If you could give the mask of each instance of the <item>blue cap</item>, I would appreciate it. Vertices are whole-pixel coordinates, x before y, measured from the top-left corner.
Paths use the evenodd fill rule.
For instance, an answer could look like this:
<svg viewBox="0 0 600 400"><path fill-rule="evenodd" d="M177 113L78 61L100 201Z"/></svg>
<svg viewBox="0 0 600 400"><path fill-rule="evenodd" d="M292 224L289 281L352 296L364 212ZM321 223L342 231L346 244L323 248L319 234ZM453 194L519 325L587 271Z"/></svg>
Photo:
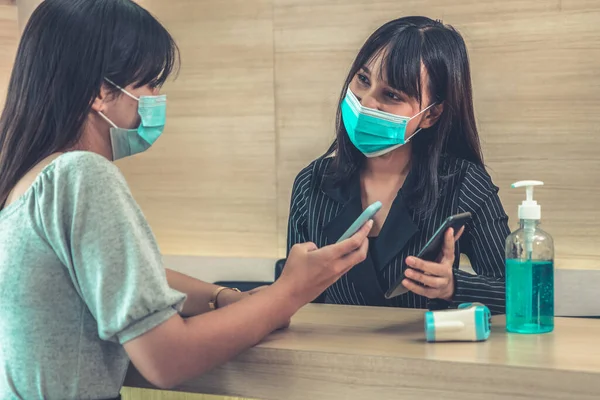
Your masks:
<svg viewBox="0 0 600 400"><path fill-rule="evenodd" d="M435 328L434 315L432 311L427 311L425 314L425 328L426 340L429 342L434 342L435 340Z"/></svg>
<svg viewBox="0 0 600 400"><path fill-rule="evenodd" d="M486 340L489 338L491 331L491 314L489 309L484 305L477 305L475 311L475 318L476 336L478 341Z"/></svg>

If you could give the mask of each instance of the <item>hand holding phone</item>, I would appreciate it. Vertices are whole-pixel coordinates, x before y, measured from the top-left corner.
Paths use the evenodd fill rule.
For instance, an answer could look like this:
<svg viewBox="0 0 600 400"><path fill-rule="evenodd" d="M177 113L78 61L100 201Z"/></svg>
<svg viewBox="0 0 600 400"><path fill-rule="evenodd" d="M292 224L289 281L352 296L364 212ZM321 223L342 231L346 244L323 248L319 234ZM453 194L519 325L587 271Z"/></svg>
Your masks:
<svg viewBox="0 0 600 400"><path fill-rule="evenodd" d="M416 257L409 257L406 262L409 267L387 291L385 297L389 299L411 291L429 298L439 298L439 294L446 295L448 291L453 292L453 283L452 269L454 261L454 243L461 235L465 226L471 219L471 213L462 213L447 218L421 250ZM446 240L452 241L452 246L448 250L448 254L443 254L444 246ZM447 239L447 232L452 227L454 234L454 238ZM442 253L442 258L438 261L438 257ZM449 289L448 285L452 285Z"/></svg>
<svg viewBox="0 0 600 400"><path fill-rule="evenodd" d="M430 261L436 260L442 249L444 242L444 237L448 229L452 228L456 237L461 229L470 221L472 217L471 213L467 212L448 217L429 240L416 257L423 260Z"/></svg>
<svg viewBox="0 0 600 400"><path fill-rule="evenodd" d="M338 240L338 243L349 238L355 234L362 226L374 217L376 213L380 210L382 206L381 202L377 201L365 209L361 214L354 222Z"/></svg>

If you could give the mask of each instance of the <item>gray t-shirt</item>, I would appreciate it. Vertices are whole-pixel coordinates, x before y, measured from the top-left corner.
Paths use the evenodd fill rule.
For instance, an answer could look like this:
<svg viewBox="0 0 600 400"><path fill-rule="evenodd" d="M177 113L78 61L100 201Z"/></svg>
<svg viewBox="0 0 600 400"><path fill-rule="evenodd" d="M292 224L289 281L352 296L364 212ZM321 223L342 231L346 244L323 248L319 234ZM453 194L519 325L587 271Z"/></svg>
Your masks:
<svg viewBox="0 0 600 400"><path fill-rule="evenodd" d="M132 196L126 182L116 166L98 154L77 151L63 154L46 167L25 194L0 212L0 399L102 399L118 397L130 361L122 345L166 321L181 309L186 295L171 289L168 285L158 246L145 218Z"/></svg>

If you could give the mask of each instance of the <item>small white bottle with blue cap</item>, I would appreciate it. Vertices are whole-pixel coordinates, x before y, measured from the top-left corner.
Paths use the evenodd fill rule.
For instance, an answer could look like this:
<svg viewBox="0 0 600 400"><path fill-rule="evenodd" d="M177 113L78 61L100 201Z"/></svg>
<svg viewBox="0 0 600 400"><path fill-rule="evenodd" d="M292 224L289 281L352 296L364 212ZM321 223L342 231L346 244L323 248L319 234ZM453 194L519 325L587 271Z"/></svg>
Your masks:
<svg viewBox="0 0 600 400"><path fill-rule="evenodd" d="M539 181L522 181L512 184L513 188L526 187L526 200L519 206L518 213L521 226L507 237L506 244L506 327L508 332L527 334L545 333L553 331L554 325L554 246L552 237L540 228L541 207L533 198L533 188L544 184Z"/></svg>
<svg viewBox="0 0 600 400"><path fill-rule="evenodd" d="M483 341L488 339L491 331L491 314L488 308L484 305L480 303L464 303L459 305L457 309L452 309L436 311L429 311L425 313L425 334L427 342L460 341Z"/></svg>

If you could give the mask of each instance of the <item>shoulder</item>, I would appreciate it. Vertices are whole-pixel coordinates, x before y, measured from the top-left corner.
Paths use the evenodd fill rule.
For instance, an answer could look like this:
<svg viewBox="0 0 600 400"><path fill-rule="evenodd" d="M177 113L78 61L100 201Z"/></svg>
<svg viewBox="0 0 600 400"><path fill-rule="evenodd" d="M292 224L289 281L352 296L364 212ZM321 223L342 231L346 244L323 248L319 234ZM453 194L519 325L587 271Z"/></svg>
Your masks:
<svg viewBox="0 0 600 400"><path fill-rule="evenodd" d="M462 189L472 190L476 190L485 194L497 193L499 189L493 182L490 175L484 166L475 163L461 158L451 157L443 157L440 163L441 176L446 176Z"/></svg>
<svg viewBox="0 0 600 400"><path fill-rule="evenodd" d="M321 157L313 161L298 173L294 181L294 192L301 191L306 192L311 188L320 186L329 171L332 160L330 157L324 158Z"/></svg>
<svg viewBox="0 0 600 400"><path fill-rule="evenodd" d="M89 186L105 183L115 182L124 183L124 178L119 169L110 161L104 157L92 152L82 151L73 151L64 154L57 158L53 163L49 172L53 174L55 181L73 183L77 182L82 185Z"/></svg>
<svg viewBox="0 0 600 400"><path fill-rule="evenodd" d="M87 176L91 176L95 175L102 176L122 176L118 168L110 161L104 157L92 152L84 151L72 151L64 154L57 158L53 163L54 173L66 175L73 177L82 175Z"/></svg>
<svg viewBox="0 0 600 400"><path fill-rule="evenodd" d="M493 182L491 177L485 167L466 160L457 159L447 160L449 169L455 172L455 178L449 178L454 182L453 185L459 200L459 208L464 211L468 211L474 213L478 213L484 210L494 209L499 215L504 213L501 201L498 195L499 189Z"/></svg>
<svg viewBox="0 0 600 400"><path fill-rule="evenodd" d="M50 188L58 195L63 196L79 197L88 193L92 193L94 197L102 197L121 194L129 196L130 192L125 180L119 169L110 161L96 153L83 151L75 151L62 154L43 170L39 189Z"/></svg>

